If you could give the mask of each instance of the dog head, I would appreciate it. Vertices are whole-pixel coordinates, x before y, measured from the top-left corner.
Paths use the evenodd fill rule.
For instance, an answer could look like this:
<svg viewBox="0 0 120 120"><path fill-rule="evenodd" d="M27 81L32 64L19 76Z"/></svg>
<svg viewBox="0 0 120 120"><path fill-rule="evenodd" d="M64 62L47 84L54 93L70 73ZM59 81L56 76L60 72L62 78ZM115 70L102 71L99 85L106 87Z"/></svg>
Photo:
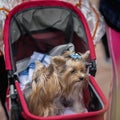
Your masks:
<svg viewBox="0 0 120 120"><path fill-rule="evenodd" d="M69 51L66 52L62 55L64 56L66 60L66 64L65 64L63 73L61 75L61 79L63 88L63 92L62 97L66 99L68 99L68 97L73 95L73 97L76 93L76 95L82 92L83 88L88 84L88 78L86 66L86 62L89 56L89 53L91 52L88 51L83 54L79 53L72 53Z"/></svg>

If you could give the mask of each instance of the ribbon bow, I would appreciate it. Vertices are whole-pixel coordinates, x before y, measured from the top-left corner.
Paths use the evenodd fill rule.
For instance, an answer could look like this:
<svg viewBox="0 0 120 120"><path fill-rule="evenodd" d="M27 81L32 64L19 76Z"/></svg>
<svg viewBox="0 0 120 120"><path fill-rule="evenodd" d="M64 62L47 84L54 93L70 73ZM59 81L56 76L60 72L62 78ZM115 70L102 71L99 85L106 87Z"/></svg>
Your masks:
<svg viewBox="0 0 120 120"><path fill-rule="evenodd" d="M69 56L74 59L80 59L78 60L82 59L82 56L80 54L76 53L73 53Z"/></svg>

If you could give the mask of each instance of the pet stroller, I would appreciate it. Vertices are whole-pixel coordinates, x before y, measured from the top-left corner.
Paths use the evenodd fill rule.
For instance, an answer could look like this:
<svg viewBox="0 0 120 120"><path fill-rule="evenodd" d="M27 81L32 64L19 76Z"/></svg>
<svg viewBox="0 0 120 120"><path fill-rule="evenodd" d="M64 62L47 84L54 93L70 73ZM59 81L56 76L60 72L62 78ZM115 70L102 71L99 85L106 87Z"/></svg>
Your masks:
<svg viewBox="0 0 120 120"><path fill-rule="evenodd" d="M10 11L6 19L4 29L4 43L5 47L4 48L5 56L6 70L8 70L8 76L10 91L11 102L12 114L15 120L54 120L104 120L104 114L108 107L108 103L105 97L96 82L94 77L96 72L96 59L94 47L91 35L86 21L83 15L79 9L71 4L62 1L50 0L41 0L37 1L24 2L18 5ZM56 116L44 117L36 116L30 113L23 95L20 85L21 83L19 79L18 73L26 68L31 55L36 51L45 54L49 54L51 50L57 46L66 45L64 49L68 47L71 42L75 47L75 51L83 53L88 50L90 50L89 67L89 85L85 92L84 97L84 101L88 110L88 113L73 114Z"/></svg>

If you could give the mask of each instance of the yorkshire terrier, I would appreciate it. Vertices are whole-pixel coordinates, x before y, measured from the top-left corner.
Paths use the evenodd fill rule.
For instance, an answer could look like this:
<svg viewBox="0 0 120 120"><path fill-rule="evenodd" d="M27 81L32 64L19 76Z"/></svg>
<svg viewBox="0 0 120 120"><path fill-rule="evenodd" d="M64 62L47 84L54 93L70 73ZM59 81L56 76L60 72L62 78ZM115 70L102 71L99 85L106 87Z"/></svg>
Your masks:
<svg viewBox="0 0 120 120"><path fill-rule="evenodd" d="M63 54L64 55L52 57L50 65L47 67L45 67L42 63L38 62L36 62L36 65L35 70L33 74L32 81L32 92L31 92L28 97L27 95L28 105L30 112L36 115L41 116L50 116L64 114L65 108L69 108L76 113L85 112L86 112L86 108L84 104L83 95L82 91L88 81L88 77L86 69L86 62L89 56L89 53L91 52L88 51L84 54L70 53L72 52L68 51Z"/></svg>
<svg viewBox="0 0 120 120"><path fill-rule="evenodd" d="M36 62L36 66L32 77L32 91L28 93L30 94L26 96L28 104L28 105L30 112L36 115L41 116L48 116L57 115L61 114L61 113L64 109L63 105L58 102L62 94L63 87L61 83L60 76L61 75L64 73L64 67L66 63L66 61L64 57L62 56L56 56L51 58L51 63L48 67L44 66L41 62ZM27 89L23 91L29 91ZM30 87L27 88L30 89ZM27 86L29 86L28 84Z"/></svg>
<svg viewBox="0 0 120 120"><path fill-rule="evenodd" d="M72 111L75 113L86 112L87 112L87 110L84 103L83 96L83 90L86 86L87 88L89 78L88 77L86 66L87 60L89 56L90 52L88 50L85 54L77 53L72 53L69 51L67 51L63 56L65 57L66 61L66 66L65 64L64 72L60 79L61 79L61 83L63 87L63 91L61 99L61 103L66 107L67 107Z"/></svg>

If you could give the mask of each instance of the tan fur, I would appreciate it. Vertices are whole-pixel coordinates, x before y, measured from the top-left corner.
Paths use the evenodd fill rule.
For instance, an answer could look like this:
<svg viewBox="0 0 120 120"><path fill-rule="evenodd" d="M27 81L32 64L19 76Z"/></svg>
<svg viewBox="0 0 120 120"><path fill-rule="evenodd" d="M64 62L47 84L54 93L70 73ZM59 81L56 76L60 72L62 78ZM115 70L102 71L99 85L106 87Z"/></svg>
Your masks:
<svg viewBox="0 0 120 120"><path fill-rule="evenodd" d="M36 67L33 75L32 86L32 92L28 99L28 104L30 112L36 115L41 116L49 116L62 114L60 113L63 112L66 106L63 104L67 104L63 102L65 101L61 101L61 98L63 98L67 101L66 102L72 101L72 104L71 104L66 107L70 107L76 112L84 112L85 107L84 105L82 91L85 85L88 80L88 77L86 73L86 68L84 62L88 58L89 54L88 50L86 53L82 55L82 59L80 60L75 60L69 57L69 55L72 53L68 52L64 53L64 55L60 56L56 56L52 58L51 63L48 67L45 67L39 62L36 63Z"/></svg>
<svg viewBox="0 0 120 120"><path fill-rule="evenodd" d="M53 60L55 59L53 57L51 64L47 67L44 66L39 62L36 63L36 67L35 71L33 75L32 86L32 90L33 90L31 94L28 99L29 99L29 101L28 105L31 113L36 114L34 115L45 116L49 116L57 114L56 111L57 109L55 105L54 104L54 99L60 96L61 94L61 89L62 85L61 87L60 82L58 79L57 72L56 74L55 70L57 66L55 62L58 62ZM62 62L60 63L59 61L59 64L62 64ZM58 66L59 68L59 65Z"/></svg>
<svg viewBox="0 0 120 120"><path fill-rule="evenodd" d="M78 60L75 60L69 57L70 53L71 54L69 51L65 53L64 56L67 60L66 61L66 69L64 73L65 74L60 77L62 78L60 78L64 87L63 89L63 93L62 96L65 100L67 102L70 102L70 105L67 103L69 105L66 107L70 107L73 111L77 113L84 112L85 112L86 109L84 104L83 97L83 89L88 83L88 76L86 72L86 67L84 63L87 59L89 55L90 52L88 50L85 54L81 55L82 59ZM71 104L72 101L72 106Z"/></svg>

